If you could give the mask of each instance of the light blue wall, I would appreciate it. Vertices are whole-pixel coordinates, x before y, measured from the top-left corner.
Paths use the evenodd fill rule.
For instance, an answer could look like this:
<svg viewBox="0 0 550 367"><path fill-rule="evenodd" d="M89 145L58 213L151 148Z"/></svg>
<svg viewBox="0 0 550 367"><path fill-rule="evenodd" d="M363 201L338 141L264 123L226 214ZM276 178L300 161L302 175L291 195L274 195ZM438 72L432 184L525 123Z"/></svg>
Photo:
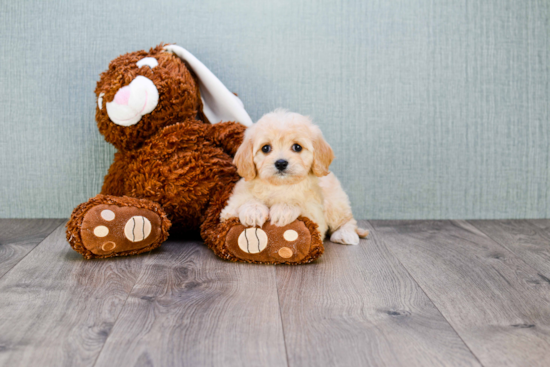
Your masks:
<svg viewBox="0 0 550 367"><path fill-rule="evenodd" d="M338 156L332 167L349 193L357 218L517 218L550 216L549 24L550 0L385 0L321 1L317 0L237 1L152 1L74 0L70 1L1 1L0 15L0 217L67 217L74 206L98 192L115 150L98 134L94 120L95 99L93 92L99 73L119 54L153 46L161 42L175 42L189 49L242 98L253 120L279 106L312 116L321 127Z"/></svg>

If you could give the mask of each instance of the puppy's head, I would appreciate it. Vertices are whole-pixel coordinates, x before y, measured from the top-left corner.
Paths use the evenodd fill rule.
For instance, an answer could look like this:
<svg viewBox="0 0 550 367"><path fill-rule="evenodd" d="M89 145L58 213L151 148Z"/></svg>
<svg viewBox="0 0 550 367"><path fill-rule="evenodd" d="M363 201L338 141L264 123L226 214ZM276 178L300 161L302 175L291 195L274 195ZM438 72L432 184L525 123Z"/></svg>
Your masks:
<svg viewBox="0 0 550 367"><path fill-rule="evenodd" d="M319 128L312 123L310 118L299 114L279 109L265 115L255 124L247 129L244 140L235 156L234 162L238 169L238 173L247 181L258 178L275 185L284 185L297 183L306 178L310 173L320 177L329 174L328 168L334 157L333 151L324 138Z"/></svg>

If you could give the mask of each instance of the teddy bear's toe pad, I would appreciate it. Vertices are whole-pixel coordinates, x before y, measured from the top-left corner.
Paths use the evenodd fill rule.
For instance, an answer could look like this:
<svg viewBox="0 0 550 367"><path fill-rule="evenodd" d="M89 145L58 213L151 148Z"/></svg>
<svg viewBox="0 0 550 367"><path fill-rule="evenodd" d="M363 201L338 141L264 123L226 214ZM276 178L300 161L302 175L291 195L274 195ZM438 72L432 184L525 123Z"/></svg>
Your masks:
<svg viewBox="0 0 550 367"><path fill-rule="evenodd" d="M238 258L246 261L266 263L296 263L301 261L309 254L311 245L311 235L308 229L302 221L297 220L287 226L279 227L266 222L261 228L246 228L240 224L233 227L229 232L226 238L226 245L229 251Z"/></svg>
<svg viewBox="0 0 550 367"><path fill-rule="evenodd" d="M92 208L85 214L81 228L81 235L84 246L95 255L107 255L115 253L137 250L142 249L149 246L159 238L161 225L161 219L156 213L150 210L146 209L131 207L120 207L116 205L101 204Z"/></svg>

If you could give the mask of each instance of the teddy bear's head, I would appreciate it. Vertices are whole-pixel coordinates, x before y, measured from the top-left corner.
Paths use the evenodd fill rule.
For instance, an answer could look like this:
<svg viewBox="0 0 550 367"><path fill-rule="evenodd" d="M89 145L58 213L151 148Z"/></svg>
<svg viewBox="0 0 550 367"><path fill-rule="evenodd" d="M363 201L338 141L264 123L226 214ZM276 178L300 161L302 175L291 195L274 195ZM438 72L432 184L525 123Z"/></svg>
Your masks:
<svg viewBox="0 0 550 367"><path fill-rule="evenodd" d="M172 53L164 51L162 44L148 51L140 51L129 53L118 57L111 62L107 71L102 73L96 87L95 91L97 98L96 119L100 132L104 135L105 139L119 149L124 150L131 150L137 148L147 139L164 127L191 118L195 119L202 109L199 85L195 77L181 59Z"/></svg>
<svg viewBox="0 0 550 367"><path fill-rule="evenodd" d="M253 124L239 98L228 90L223 84L210 70L188 51L177 45L166 45L162 44L148 51L137 51L120 56L111 62L108 70L102 73L95 89L97 99L96 120L100 131L106 140L120 150L132 150L138 148L150 137L166 126L190 119L198 119L206 123L217 123L223 121L237 121L248 127Z"/></svg>

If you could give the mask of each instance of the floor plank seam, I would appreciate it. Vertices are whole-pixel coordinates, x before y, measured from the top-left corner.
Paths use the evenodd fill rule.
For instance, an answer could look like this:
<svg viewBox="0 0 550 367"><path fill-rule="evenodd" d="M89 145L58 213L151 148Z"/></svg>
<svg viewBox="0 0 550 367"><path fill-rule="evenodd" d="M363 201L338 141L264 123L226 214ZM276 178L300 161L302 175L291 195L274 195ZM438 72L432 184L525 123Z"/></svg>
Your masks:
<svg viewBox="0 0 550 367"><path fill-rule="evenodd" d="M455 333L472 355L478 362L481 366L485 366L484 365L466 342L447 318L428 294L422 287L416 279L409 271L408 269L394 253L389 246L386 245L382 239L378 243L386 248L389 253L394 257L399 264L415 283L431 303L435 307L439 313ZM373 229L373 233L377 228L370 222L372 221L367 221ZM364 251L367 250L363 247ZM372 239L374 240L374 235Z"/></svg>
<svg viewBox="0 0 550 367"><path fill-rule="evenodd" d="M509 253L528 267L533 270L538 274L541 275L541 271L539 270L529 263L525 261L523 257L519 254L518 254L514 251L504 244L503 244L489 234L484 231L473 223L467 220L464 222L466 222L474 227L478 230L490 240L495 243L495 244ZM531 223L528 224L531 225Z"/></svg>
<svg viewBox="0 0 550 367"><path fill-rule="evenodd" d="M67 222L65 220L65 222L56 227L50 232L38 243L26 254L16 263L8 270L2 275L0 276L0 280L13 270L18 264L37 248L57 230L61 227L65 226Z"/></svg>
<svg viewBox="0 0 550 367"><path fill-rule="evenodd" d="M141 270L140 273L136 278L136 280L132 286L132 287L128 293L126 298L116 317L108 336L106 337L104 342L92 366L93 367L95 367L102 353L104 348L112 334L112 332L114 329L117 323L120 316L125 308L126 304L136 285L141 275ZM148 252L147 252L146 256L151 256L151 251L150 251Z"/></svg>
<svg viewBox="0 0 550 367"><path fill-rule="evenodd" d="M287 367L290 367L288 352L286 338L284 325L282 311L281 302L279 293L279 289L277 275L277 268L274 267L275 281L279 311L281 326L282 331L283 335L283 343L285 350L285 354L287 365Z"/></svg>

